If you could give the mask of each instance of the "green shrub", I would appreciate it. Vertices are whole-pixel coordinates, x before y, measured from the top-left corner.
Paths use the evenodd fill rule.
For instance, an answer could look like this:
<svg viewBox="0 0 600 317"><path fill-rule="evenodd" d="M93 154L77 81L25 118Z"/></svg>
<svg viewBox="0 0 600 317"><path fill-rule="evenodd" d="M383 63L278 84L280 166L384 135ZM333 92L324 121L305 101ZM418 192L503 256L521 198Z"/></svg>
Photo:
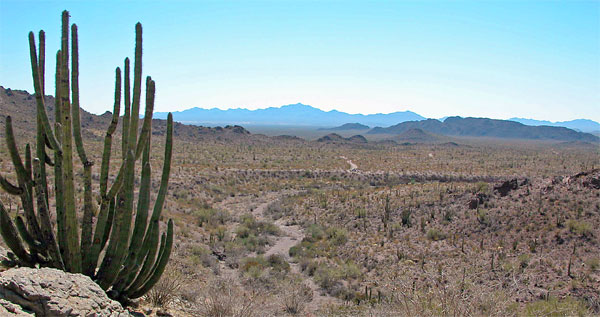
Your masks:
<svg viewBox="0 0 600 317"><path fill-rule="evenodd" d="M331 227L326 230L327 236L330 242L334 245L339 246L345 244L348 240L348 234L346 229L344 228L339 228Z"/></svg>
<svg viewBox="0 0 600 317"><path fill-rule="evenodd" d="M360 268L353 262L349 261L342 266L343 278L347 280L348 279L355 279L361 276L362 273Z"/></svg>
<svg viewBox="0 0 600 317"><path fill-rule="evenodd" d="M331 292L339 281L340 277L340 272L326 265L321 265L315 270L314 275L314 280L318 285L329 293Z"/></svg>
<svg viewBox="0 0 600 317"><path fill-rule="evenodd" d="M443 240L447 238L447 234L443 232L436 228L431 228L433 229L429 229L426 235L427 239L434 241L436 241Z"/></svg>
<svg viewBox="0 0 600 317"><path fill-rule="evenodd" d="M591 271L595 271L599 269L600 269L600 258L596 257L592 258L591 258L585 261L586 265L588 266Z"/></svg>
<svg viewBox="0 0 600 317"><path fill-rule="evenodd" d="M525 308L525 315L528 316L584 316L588 315L588 310L584 304L576 299L569 297L562 299L558 299L554 297L551 297L546 300L540 300L527 304Z"/></svg>
<svg viewBox="0 0 600 317"><path fill-rule="evenodd" d="M267 259L269 265L273 270L281 272L282 271L286 271L286 272L290 270L290 266L288 262L284 259L284 257L278 254L271 254Z"/></svg>
<svg viewBox="0 0 600 317"><path fill-rule="evenodd" d="M311 224L307 229L307 236L315 240L320 240L324 238L325 236L325 232L321 226L315 224Z"/></svg>
<svg viewBox="0 0 600 317"><path fill-rule="evenodd" d="M255 267L260 269L261 271L268 266L268 264L264 257L259 255L260 256L254 257L249 257L242 259L241 263L240 264L240 268L243 272L247 272L253 268Z"/></svg>
<svg viewBox="0 0 600 317"><path fill-rule="evenodd" d="M224 225L228 221L230 217L228 212L226 211L209 208L203 208L198 210L194 213L197 219L198 224L200 227L204 227L206 225L213 227L220 225Z"/></svg>
<svg viewBox="0 0 600 317"><path fill-rule="evenodd" d="M570 232L584 236L589 237L593 236L592 235L592 225L588 222L579 221L575 220L568 220L566 224Z"/></svg>

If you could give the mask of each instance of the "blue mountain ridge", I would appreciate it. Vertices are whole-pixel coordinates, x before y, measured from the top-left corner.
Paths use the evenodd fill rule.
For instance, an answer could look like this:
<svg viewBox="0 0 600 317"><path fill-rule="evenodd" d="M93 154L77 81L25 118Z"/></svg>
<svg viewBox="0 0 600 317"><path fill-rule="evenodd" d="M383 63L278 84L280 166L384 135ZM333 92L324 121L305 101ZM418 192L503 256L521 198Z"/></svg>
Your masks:
<svg viewBox="0 0 600 317"><path fill-rule="evenodd" d="M567 121L558 122L554 122L542 120L529 119L523 118L512 118L508 120L521 123L526 125L533 126L545 126L564 127L583 132L595 132L600 131L600 123L587 119L578 119Z"/></svg>
<svg viewBox="0 0 600 317"><path fill-rule="evenodd" d="M223 110L215 108L209 109L198 108L198 107L172 113L175 120L183 123L204 124L212 125L217 124L262 125L317 126L318 127L332 127L344 124L350 122L354 122L370 126L390 126L400 122L425 120L425 118L411 111L396 112L385 114L380 113L367 115L359 114L351 114L335 110L325 111L319 109L311 106L298 103L279 107L271 107L263 109L251 110L239 108L233 109ZM166 112L157 112L153 116L158 119L164 119L168 116Z"/></svg>
<svg viewBox="0 0 600 317"><path fill-rule="evenodd" d="M390 127L401 123L413 121L433 120L438 121L429 123L434 124L443 122L450 117L445 117L439 120L428 119L412 111L395 112L386 114L381 113L364 115L365 114L351 114L336 110L326 111L300 103L253 110L241 108L223 110L216 108L207 109L196 107L181 111L173 112L174 120L183 123L201 125L266 125L299 126L329 128L337 127L349 123L356 123L374 127ZM583 132L595 132L600 131L600 124L594 121L586 119L579 119L561 122L554 122L532 119L512 118L507 120L531 126L563 127ZM168 112L155 112L154 117L158 119L166 119Z"/></svg>

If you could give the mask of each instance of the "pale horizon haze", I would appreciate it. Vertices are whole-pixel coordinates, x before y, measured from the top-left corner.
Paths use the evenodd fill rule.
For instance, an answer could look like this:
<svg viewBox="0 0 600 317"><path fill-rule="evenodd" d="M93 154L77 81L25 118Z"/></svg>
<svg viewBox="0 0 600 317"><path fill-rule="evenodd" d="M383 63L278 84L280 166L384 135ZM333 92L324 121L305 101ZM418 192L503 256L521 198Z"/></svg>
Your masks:
<svg viewBox="0 0 600 317"><path fill-rule="evenodd" d="M410 110L430 119L453 115L505 119L516 117L561 121L585 118L600 122L600 1L214 1L18 1L0 0L0 86L33 92L27 32L46 31L46 92L54 92L54 56L58 48L61 11L67 9L79 30L81 103L83 108L97 114L112 110L114 90L114 68L122 65L125 57L134 57L134 25L139 21L143 24L144 54L143 74L156 80L156 112L179 111L194 107L227 109L232 108L254 109L302 103L321 109L367 114Z"/></svg>

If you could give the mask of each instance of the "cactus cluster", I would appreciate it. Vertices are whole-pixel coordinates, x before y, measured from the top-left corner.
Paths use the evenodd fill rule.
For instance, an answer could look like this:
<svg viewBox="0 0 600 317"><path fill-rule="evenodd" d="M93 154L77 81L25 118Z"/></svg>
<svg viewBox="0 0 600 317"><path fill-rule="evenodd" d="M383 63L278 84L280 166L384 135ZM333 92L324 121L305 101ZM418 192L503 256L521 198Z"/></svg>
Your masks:
<svg viewBox="0 0 600 317"><path fill-rule="evenodd" d="M52 127L47 115L44 96L45 70L45 36L42 30L39 34L39 52L36 46L34 32L29 33L31 65L37 108L37 129L35 157L28 143L25 148L25 158L21 156L14 136L11 117L6 118L6 142L17 177L17 184L0 175L0 185L7 193L20 197L22 211L13 220L0 201L0 233L11 251L9 261L16 265L52 267L75 273L82 273L91 277L113 298L124 301L142 296L158 281L169 259L173 242L173 221L169 220L166 231L160 235L159 222L168 186L173 142L173 129L172 114L168 116L163 168L159 191L150 216L151 167L150 163L151 127L156 83L148 76L146 80L146 107L141 130L139 126L142 79L142 27L140 23L135 26L136 36L133 87L133 96L130 92L129 58L124 59L124 111L121 140L122 162L114 181L109 185L109 171L113 137L118 125L121 100L121 69L116 67L114 107L111 121L106 133L100 171L99 192L95 201L92 189L92 169L94 165L87 157L81 133L78 76L78 49L77 26L69 24L69 13L65 10L62 14L62 33L61 48L56 54L55 122ZM73 144L83 167L83 206L76 206L75 192ZM134 200L136 184L135 166L141 157L141 175L137 205ZM55 224L51 217L49 182L54 179ZM83 211L82 224L78 224L78 210ZM71 40L69 53L69 32ZM49 177L53 168L53 177Z"/></svg>

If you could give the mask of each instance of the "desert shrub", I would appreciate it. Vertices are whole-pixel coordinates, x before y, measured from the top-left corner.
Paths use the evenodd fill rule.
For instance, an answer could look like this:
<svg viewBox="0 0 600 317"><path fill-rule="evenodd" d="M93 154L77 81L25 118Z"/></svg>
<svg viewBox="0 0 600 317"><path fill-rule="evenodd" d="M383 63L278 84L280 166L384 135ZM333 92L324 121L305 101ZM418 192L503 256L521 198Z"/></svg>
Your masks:
<svg viewBox="0 0 600 317"><path fill-rule="evenodd" d="M170 266L165 271L161 277L158 283L147 293L146 298L151 304L157 307L164 307L169 305L177 296L179 291L182 286L184 280L179 270Z"/></svg>
<svg viewBox="0 0 600 317"><path fill-rule="evenodd" d="M298 244L289 249L289 254L291 257L300 258L314 258L320 256L325 255L326 246L323 246L323 241L314 241L308 237L306 237Z"/></svg>
<svg viewBox="0 0 600 317"><path fill-rule="evenodd" d="M241 216L240 220L241 224L238 228L242 228L244 227L248 229L248 232L254 233L256 235L266 234L275 235L279 235L279 228L274 224L269 222L261 221L256 220L253 215L246 214Z"/></svg>
<svg viewBox="0 0 600 317"><path fill-rule="evenodd" d="M592 225L588 222L573 220L569 220L566 222L567 228L568 228L570 232L584 236L589 237L592 235Z"/></svg>
<svg viewBox="0 0 600 317"><path fill-rule="evenodd" d="M317 284L326 291L331 294L339 282L340 278L340 271L326 265L320 265L314 273L314 279Z"/></svg>
<svg viewBox="0 0 600 317"><path fill-rule="evenodd" d="M258 278L262 275L264 270L268 265L267 261L265 260L263 256L259 256L255 257L250 257L242 259L240 266L240 270L248 276L252 278Z"/></svg>
<svg viewBox="0 0 600 317"><path fill-rule="evenodd" d="M292 257L297 257L301 255L302 250L302 246L300 244L296 244L298 245L292 246L289 250L289 255Z"/></svg>
<svg viewBox="0 0 600 317"><path fill-rule="evenodd" d="M193 245L190 249L190 253L191 253L190 257L192 261L192 263L196 265L200 264L205 267L214 269L218 265L217 261L213 255L211 251L204 247L199 245Z"/></svg>
<svg viewBox="0 0 600 317"><path fill-rule="evenodd" d="M428 230L426 235L427 239L434 241L436 241L443 240L447 238L447 234L443 232L436 228L433 228Z"/></svg>
<svg viewBox="0 0 600 317"><path fill-rule="evenodd" d="M478 182L475 184L474 193L485 193L489 191L489 187L488 183L482 182Z"/></svg>
<svg viewBox="0 0 600 317"><path fill-rule="evenodd" d="M307 229L307 236L314 240L319 240L323 239L326 235L325 234L325 230L320 226L316 224L311 224Z"/></svg>
<svg viewBox="0 0 600 317"><path fill-rule="evenodd" d="M284 259L284 257L278 254L272 254L267 258L268 264L273 270L281 272L284 271L286 272L290 270L290 266L288 262Z"/></svg>
<svg viewBox="0 0 600 317"><path fill-rule="evenodd" d="M208 225L212 227L220 225L224 225L230 217L228 212L223 210L218 210L211 208L202 208L194 212L199 226L202 227Z"/></svg>
<svg viewBox="0 0 600 317"><path fill-rule="evenodd" d="M265 214L269 215L272 219L276 220L279 219L289 212L288 211L287 209L286 209L281 201L275 201L267 206L266 211L265 209Z"/></svg>
<svg viewBox="0 0 600 317"><path fill-rule="evenodd" d="M591 271L595 271L599 269L600 269L600 258L596 257L594 257L585 261L586 265L588 266Z"/></svg>
<svg viewBox="0 0 600 317"><path fill-rule="evenodd" d="M586 306L581 302L576 299L569 297L562 299L558 299L554 297L551 297L546 300L540 300L527 304L525 308L525 315L530 316L582 316L589 315Z"/></svg>
<svg viewBox="0 0 600 317"><path fill-rule="evenodd" d="M227 236L227 230L225 226L221 225L219 225L211 232L217 237L218 241L224 241Z"/></svg>
<svg viewBox="0 0 600 317"><path fill-rule="evenodd" d="M201 316L222 316L241 317L258 316L257 294L253 292L248 292L236 287L233 281L225 279L216 279L206 284L210 287L206 288L198 302L201 306Z"/></svg>
<svg viewBox="0 0 600 317"><path fill-rule="evenodd" d="M490 221L487 210L483 209L478 209L477 212L477 219L479 223L483 225L488 226L490 225Z"/></svg>
<svg viewBox="0 0 600 317"><path fill-rule="evenodd" d="M523 269L527 268L529 265L530 260L530 256L527 254L523 254L518 257L518 259L520 268Z"/></svg>
<svg viewBox="0 0 600 317"><path fill-rule="evenodd" d="M342 266L343 278L346 279L355 279L361 276L362 273L360 268L353 262L349 261Z"/></svg>
<svg viewBox="0 0 600 317"><path fill-rule="evenodd" d="M270 242L265 235L275 235L279 234L279 229L275 224L256 220L252 215L244 215L240 217L241 224L235 229L236 237L236 243L243 246L248 250L252 252L264 252L264 247Z"/></svg>
<svg viewBox="0 0 600 317"><path fill-rule="evenodd" d="M293 315L297 315L303 312L305 308L305 303L312 301L312 290L308 286L304 284L299 281L286 281L283 285L280 291L281 300L280 301L283 307L283 311L289 314Z"/></svg>
<svg viewBox="0 0 600 317"><path fill-rule="evenodd" d="M334 245L338 246L342 245L346 243L348 239L348 233L346 229L342 228L331 227L326 230L326 232L327 236L330 242Z"/></svg>
<svg viewBox="0 0 600 317"><path fill-rule="evenodd" d="M251 234L243 238L236 240L239 244L245 247L248 251L253 252L257 252L261 253L264 252L264 247L268 244L268 240L266 237L262 236L257 236L253 234Z"/></svg>

